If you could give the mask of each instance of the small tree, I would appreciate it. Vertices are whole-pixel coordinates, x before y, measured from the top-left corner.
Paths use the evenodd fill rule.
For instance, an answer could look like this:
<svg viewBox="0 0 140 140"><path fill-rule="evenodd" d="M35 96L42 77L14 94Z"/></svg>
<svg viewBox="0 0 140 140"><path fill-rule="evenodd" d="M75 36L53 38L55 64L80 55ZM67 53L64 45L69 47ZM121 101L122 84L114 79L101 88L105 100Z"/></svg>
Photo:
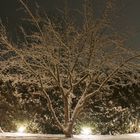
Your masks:
<svg viewBox="0 0 140 140"><path fill-rule="evenodd" d="M0 101L1 99L0 106L0 116L1 120L0 121L0 125L4 131L17 131L18 124L20 125L26 123L27 131L30 132L39 132L39 127L37 127L39 123L39 119L37 122L36 119L37 113L42 114L43 107L39 104L42 104L37 101L40 99L36 99L34 96L33 88L35 88L35 84L34 86L33 83L29 84L30 83L19 83L19 81L15 81L9 80L6 81L0 80ZM32 87L32 92L31 90ZM30 127L29 125L30 123ZM16 82L18 83L15 83Z"/></svg>
<svg viewBox="0 0 140 140"><path fill-rule="evenodd" d="M95 18L90 1L85 1L84 9L82 12L82 19L80 25L70 21L70 17L66 14L67 12L65 10L65 15L62 23L58 22L54 22L47 17L45 23L43 19L43 25L41 24L40 19L35 17L25 3L21 0L19 0L29 14L33 21L31 25L37 28L37 32L31 32L31 34L27 34L23 28L20 28L25 38L19 43L15 44L11 43L8 38L5 29L1 24L1 32L0 39L1 45L5 47L5 49L1 51L2 55L10 51L11 52L7 60L1 61L2 71L6 66L11 67L15 66L23 71L21 80L28 80L33 81L40 85L41 91L41 96L45 96L49 110L57 126L62 130L66 137L71 137L74 124L77 117L82 112L83 108L87 102L91 97L100 98L104 90L110 86L108 82L114 75L117 76L117 72L122 70L123 68L127 68L131 65L130 61L140 56L140 55L127 50L124 46L124 39L113 27L113 18L112 14L115 7L115 1L109 0L106 2L104 10L100 18ZM56 107L58 102L53 102L52 97L46 90L51 87L55 88L54 89L57 97L56 99L60 99L62 103L62 106ZM16 73L11 74L16 77L20 76Z"/></svg>
<svg viewBox="0 0 140 140"><path fill-rule="evenodd" d="M138 79L140 78L140 74L139 71L133 69L133 71L128 70L123 71L119 71L117 77L114 76L111 80L107 81L109 82L107 83L111 85L108 89L104 90L105 94L103 94L102 98L91 98L89 102L85 108L84 113L78 118L81 124L80 125L84 122L90 122L92 127L95 128L94 133L98 132L102 134L122 134L136 131L138 130L139 120L139 102L140 92L139 94L140 83Z"/></svg>

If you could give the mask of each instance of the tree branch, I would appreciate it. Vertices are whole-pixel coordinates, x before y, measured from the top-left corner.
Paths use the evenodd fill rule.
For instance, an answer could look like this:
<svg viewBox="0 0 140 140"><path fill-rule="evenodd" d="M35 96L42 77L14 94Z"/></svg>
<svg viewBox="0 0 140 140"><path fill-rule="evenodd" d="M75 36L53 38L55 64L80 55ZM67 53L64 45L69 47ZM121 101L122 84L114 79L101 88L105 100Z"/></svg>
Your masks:
<svg viewBox="0 0 140 140"><path fill-rule="evenodd" d="M92 97L93 96L100 91L105 84L117 73L119 69L125 65L125 64L134 59L138 57L140 57L140 53L139 55L134 56L128 59L123 62L115 69L109 74L111 75L108 75L108 76L100 85L98 89L93 92L89 93L84 99L85 101Z"/></svg>

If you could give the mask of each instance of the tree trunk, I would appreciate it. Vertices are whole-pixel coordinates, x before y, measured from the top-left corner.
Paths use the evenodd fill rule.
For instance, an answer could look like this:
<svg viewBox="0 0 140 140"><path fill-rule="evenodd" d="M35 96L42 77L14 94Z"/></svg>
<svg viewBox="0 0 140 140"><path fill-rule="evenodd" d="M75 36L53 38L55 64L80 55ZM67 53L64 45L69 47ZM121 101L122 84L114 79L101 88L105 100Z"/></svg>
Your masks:
<svg viewBox="0 0 140 140"><path fill-rule="evenodd" d="M67 132L65 132L65 136L66 138L70 138L74 136L73 135L71 131Z"/></svg>
<svg viewBox="0 0 140 140"><path fill-rule="evenodd" d="M136 121L136 132L139 132L140 128L139 127L139 118L137 118Z"/></svg>
<svg viewBox="0 0 140 140"><path fill-rule="evenodd" d="M69 124L67 128L67 129L64 130L64 133L66 138L70 138L73 137L73 133L72 132L73 128L73 124Z"/></svg>

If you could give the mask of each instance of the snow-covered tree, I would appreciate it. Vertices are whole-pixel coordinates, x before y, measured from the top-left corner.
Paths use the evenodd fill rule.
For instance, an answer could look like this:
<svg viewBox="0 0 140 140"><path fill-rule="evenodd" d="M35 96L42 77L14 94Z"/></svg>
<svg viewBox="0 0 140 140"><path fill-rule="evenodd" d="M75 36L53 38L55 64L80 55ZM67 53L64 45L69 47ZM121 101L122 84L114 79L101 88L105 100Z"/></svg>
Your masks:
<svg viewBox="0 0 140 140"><path fill-rule="evenodd" d="M28 123L30 124L30 128L28 125L28 129L29 133L31 130L29 129L32 129L32 132L39 131L37 127L35 129L35 126L37 126L37 122L35 122L36 117L35 119L36 114L40 111L40 113L40 115L42 111L39 107L39 103L37 103L36 99L33 99L33 94L31 99L31 93L34 93L28 90L32 87L27 84L25 86L25 83L16 83L15 82L11 80L7 80L5 81L1 79L0 82L0 101L1 99L0 108L0 119L1 117L0 124L1 128L5 131L17 131L18 124ZM34 111L35 109L39 111ZM32 86L33 88L33 85ZM42 109L42 106L41 107Z"/></svg>
<svg viewBox="0 0 140 140"><path fill-rule="evenodd" d="M65 10L64 15L61 21L53 22L47 15L45 21L34 15L23 1L19 0L29 14L32 25L36 30L32 29L30 33L28 33L21 27L21 31L24 36L22 41L15 44L11 42L7 35L5 28L1 24L0 33L0 43L5 48L1 50L1 56L9 55L5 58L2 57L1 66L1 71L4 72L6 68L7 70L11 69L12 73L13 78L20 78L24 81L28 81L33 82L39 85L41 90L40 95L46 99L47 107L51 113L55 123L63 132L67 137L71 137L75 121L80 113L83 111L84 107L91 97L100 98L107 88L111 86L108 82L110 80L115 76L119 76L117 72L134 66L132 62L135 60L135 66L139 64L137 61L140 54L131 50L129 51L124 45L125 40L118 30L114 28L114 21L115 17L113 15L115 7L115 0L107 0L100 17L96 17L92 9L93 5L92 1L85 1L83 10L78 12L81 14L80 23L76 22L77 17L68 14L67 10ZM58 104L58 102L53 102L52 98L60 99L62 103L59 108L55 108ZM56 96L51 96L48 92L48 88L54 88ZM11 67L16 69L13 70Z"/></svg>
<svg viewBox="0 0 140 140"><path fill-rule="evenodd" d="M97 125L96 129L102 134L116 134L116 133L120 134L132 132L138 132L139 126L139 110L140 84L139 80L140 76L139 70L135 69L135 71L133 68L133 71L127 70L118 72L119 76L115 77L115 75L112 80L107 83L112 85L107 89L103 95L102 98L98 99L92 98L91 100L85 109L87 118L91 118L92 122Z"/></svg>

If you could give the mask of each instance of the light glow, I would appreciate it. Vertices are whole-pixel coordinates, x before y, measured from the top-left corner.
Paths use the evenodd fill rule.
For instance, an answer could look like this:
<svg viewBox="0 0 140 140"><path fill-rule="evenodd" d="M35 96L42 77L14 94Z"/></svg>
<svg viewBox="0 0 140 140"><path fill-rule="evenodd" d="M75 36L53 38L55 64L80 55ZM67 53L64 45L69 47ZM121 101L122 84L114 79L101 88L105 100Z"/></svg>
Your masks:
<svg viewBox="0 0 140 140"><path fill-rule="evenodd" d="M90 127L83 127L81 130L81 134L83 135L87 135L85 136L90 135L92 134L92 131Z"/></svg>
<svg viewBox="0 0 140 140"><path fill-rule="evenodd" d="M24 133L26 129L26 127L24 126L20 126L18 129L18 133Z"/></svg>

